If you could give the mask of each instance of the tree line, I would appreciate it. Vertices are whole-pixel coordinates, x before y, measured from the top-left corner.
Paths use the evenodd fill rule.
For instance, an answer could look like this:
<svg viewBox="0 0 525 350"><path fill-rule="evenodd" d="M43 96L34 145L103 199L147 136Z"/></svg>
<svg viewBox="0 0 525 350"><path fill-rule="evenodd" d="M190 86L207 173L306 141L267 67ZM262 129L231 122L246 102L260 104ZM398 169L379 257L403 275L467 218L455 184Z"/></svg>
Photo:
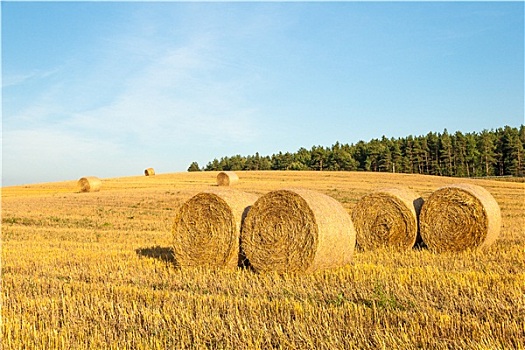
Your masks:
<svg viewBox="0 0 525 350"><path fill-rule="evenodd" d="M380 139L373 139L368 142L360 141L355 144L342 144L338 142L329 147L314 146L310 149L300 148L296 153L282 152L268 156L262 156L258 153L246 156L237 155L215 159L202 168L194 161L187 171L271 170L358 171L392 172L464 177L500 176L525 176L525 128L522 124L519 128L507 126L493 130L484 130L480 132L463 133L458 131L452 134L445 129L442 133L430 132L426 135L397 138L388 138L384 136Z"/></svg>

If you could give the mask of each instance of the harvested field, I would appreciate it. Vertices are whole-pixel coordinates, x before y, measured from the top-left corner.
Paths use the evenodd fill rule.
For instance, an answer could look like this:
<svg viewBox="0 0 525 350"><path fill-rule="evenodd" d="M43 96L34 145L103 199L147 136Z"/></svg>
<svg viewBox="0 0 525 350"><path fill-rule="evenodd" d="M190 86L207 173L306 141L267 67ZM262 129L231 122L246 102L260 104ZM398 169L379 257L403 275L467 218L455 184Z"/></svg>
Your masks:
<svg viewBox="0 0 525 350"><path fill-rule="evenodd" d="M278 348L353 349L523 349L525 345L524 327L525 311L525 261L522 256L525 243L525 183L477 179L460 179L466 183L482 186L493 195L501 210L501 231L496 241L484 250L436 253L428 249L396 250L382 247L373 251L355 250L350 265L307 274L285 273L258 274L249 269L195 268L177 268L174 257L172 229L174 217L183 204L200 192L217 189L215 171L104 179L103 191L88 194L78 193L77 180L2 188L2 304L1 345L3 349L36 348L82 348L189 349L193 348L258 349ZM285 188L303 188L318 191L338 200L350 215L360 198L378 188L403 187L418 193L426 200L436 189L459 182L457 178L382 173L334 172L238 172L243 181L236 184L235 189L258 196Z"/></svg>

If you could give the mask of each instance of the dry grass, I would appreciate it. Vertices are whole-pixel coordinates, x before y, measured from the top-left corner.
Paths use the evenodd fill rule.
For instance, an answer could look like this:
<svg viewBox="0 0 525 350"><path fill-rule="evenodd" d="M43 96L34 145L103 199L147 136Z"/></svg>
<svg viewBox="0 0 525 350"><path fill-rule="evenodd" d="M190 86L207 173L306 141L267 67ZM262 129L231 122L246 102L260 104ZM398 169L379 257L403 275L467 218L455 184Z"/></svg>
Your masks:
<svg viewBox="0 0 525 350"><path fill-rule="evenodd" d="M421 234L424 242L431 250L439 252L446 251L459 251L477 248L486 248L495 242L499 235L501 227L501 212L498 204L490 192L482 187L470 184L460 184L456 185L450 185L439 189L433 193L423 207L420 218Z"/></svg>
<svg viewBox="0 0 525 350"><path fill-rule="evenodd" d="M93 176L89 176L87 177L83 177L78 180L78 187L80 192L99 192L102 184L102 181L98 178Z"/></svg>
<svg viewBox="0 0 525 350"><path fill-rule="evenodd" d="M406 188L391 188L387 189L378 190L366 195L359 200L352 212L352 218L357 234L357 242L360 247L365 250L373 250L382 247L393 247L400 250L405 250L413 248L418 238L419 233L418 228L418 217L423 201L420 195Z"/></svg>
<svg viewBox="0 0 525 350"><path fill-rule="evenodd" d="M209 266L216 267L227 267L234 268L238 266L242 258L239 254L240 250L239 245L242 222L248 211L258 197L255 195L239 191L214 189L199 193L184 203L175 215L173 228L175 259L178 264L183 267Z"/></svg>
<svg viewBox="0 0 525 350"><path fill-rule="evenodd" d="M144 172L145 176L153 176L155 175L155 171L154 169L150 167L150 168L145 169Z"/></svg>
<svg viewBox="0 0 525 350"><path fill-rule="evenodd" d="M239 179L238 175L235 172L231 171L223 171L217 174L217 185L220 186L229 186L238 183Z"/></svg>
<svg viewBox="0 0 525 350"><path fill-rule="evenodd" d="M258 274L246 269L176 268L171 248L173 220L178 209L197 193L215 188L216 173L186 173L104 179L104 191L85 196L77 192L75 181L2 188L2 304L1 345L3 349L40 348L175 349L266 349L270 348L333 349L523 349L525 345L525 262L523 258L525 242L525 184L490 180L464 180L488 189L501 207L502 228L498 239L484 251L434 253L424 248L400 252L390 248L380 248L373 251L355 251L351 265L310 274ZM360 198L378 187L407 187L422 195L425 200L438 188L456 183L458 179L412 175L340 172L244 172L237 189L260 196L281 188L300 187L315 190L337 199L350 214Z"/></svg>
<svg viewBox="0 0 525 350"><path fill-rule="evenodd" d="M315 191L304 189L286 189L271 192L260 197L250 210L243 225L241 241L243 250L252 267L257 271L264 272L272 271L283 272L311 272L329 268L340 267L346 264L350 263L355 245L355 231L349 215L339 202L328 196Z"/></svg>

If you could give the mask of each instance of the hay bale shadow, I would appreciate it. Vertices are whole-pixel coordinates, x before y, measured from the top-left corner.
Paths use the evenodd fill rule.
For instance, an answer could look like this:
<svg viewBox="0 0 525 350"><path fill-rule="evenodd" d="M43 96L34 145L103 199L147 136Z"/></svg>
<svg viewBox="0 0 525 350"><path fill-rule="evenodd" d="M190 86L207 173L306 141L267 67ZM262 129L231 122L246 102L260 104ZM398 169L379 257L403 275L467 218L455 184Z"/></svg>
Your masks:
<svg viewBox="0 0 525 350"><path fill-rule="evenodd" d="M249 260L243 250L242 249L239 251L238 258L238 268L244 270L248 270L254 272L254 270Z"/></svg>
<svg viewBox="0 0 525 350"><path fill-rule="evenodd" d="M243 249L242 235L242 231L241 234L239 238L239 246L238 263L238 267L244 270L247 270L254 271L253 267L252 266ZM245 208L242 214L241 221L241 228L248 213L252 206L250 205Z"/></svg>
<svg viewBox="0 0 525 350"><path fill-rule="evenodd" d="M152 247L142 248L137 248L135 251L137 255L145 257L154 258L169 263L176 264L175 254L171 247L165 247L156 246Z"/></svg>
<svg viewBox="0 0 525 350"><path fill-rule="evenodd" d="M421 241L419 241L414 245L413 250L428 250L428 247L422 239Z"/></svg>

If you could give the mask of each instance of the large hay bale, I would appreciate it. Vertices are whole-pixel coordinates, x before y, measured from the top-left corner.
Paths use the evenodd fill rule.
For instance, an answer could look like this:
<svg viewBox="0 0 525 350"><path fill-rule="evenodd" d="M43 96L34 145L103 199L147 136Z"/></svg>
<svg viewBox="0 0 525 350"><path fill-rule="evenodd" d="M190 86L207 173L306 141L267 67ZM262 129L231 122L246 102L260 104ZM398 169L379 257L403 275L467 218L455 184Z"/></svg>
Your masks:
<svg viewBox="0 0 525 350"><path fill-rule="evenodd" d="M256 195L237 191L222 189L215 189L197 194L184 203L179 210L175 218L172 231L173 233L175 257L177 264L183 267L199 266L220 267L237 267L240 259L239 239L243 220L250 207L257 199Z"/></svg>
<svg viewBox="0 0 525 350"><path fill-rule="evenodd" d="M234 184L238 182L240 180L239 179L236 173L232 171L222 171L224 172L220 172L217 176L217 185L220 186L229 186Z"/></svg>
<svg viewBox="0 0 525 350"><path fill-rule="evenodd" d="M79 179L77 183L79 188L80 193L81 192L99 192L102 184L102 181L98 178L94 176L89 176L87 177L83 177Z"/></svg>
<svg viewBox="0 0 525 350"><path fill-rule="evenodd" d="M440 252L447 251L462 251L468 249L479 249L490 246L498 237L501 226L501 212L498 204L490 192L480 186L468 184L457 184L438 189L426 200L421 210L420 219L420 230L423 241L432 251Z"/></svg>
<svg viewBox="0 0 525 350"><path fill-rule="evenodd" d="M245 219L241 235L241 248L255 271L264 272L268 271L287 272L307 272L343 266L351 261L355 245L356 234L350 216L338 201L328 196L314 191L303 189L285 189L267 193L258 199L252 207Z"/></svg>
<svg viewBox="0 0 525 350"><path fill-rule="evenodd" d="M154 176L155 174L155 172L153 168L146 168L144 172L145 176Z"/></svg>
<svg viewBox="0 0 525 350"><path fill-rule="evenodd" d="M376 191L365 196L360 199L352 211L352 218L356 231L356 238L358 246L366 250L371 250L382 247L390 247L400 250L407 250L412 248L418 240L419 236L418 227L418 218L423 200L419 195L408 189L390 188Z"/></svg>

